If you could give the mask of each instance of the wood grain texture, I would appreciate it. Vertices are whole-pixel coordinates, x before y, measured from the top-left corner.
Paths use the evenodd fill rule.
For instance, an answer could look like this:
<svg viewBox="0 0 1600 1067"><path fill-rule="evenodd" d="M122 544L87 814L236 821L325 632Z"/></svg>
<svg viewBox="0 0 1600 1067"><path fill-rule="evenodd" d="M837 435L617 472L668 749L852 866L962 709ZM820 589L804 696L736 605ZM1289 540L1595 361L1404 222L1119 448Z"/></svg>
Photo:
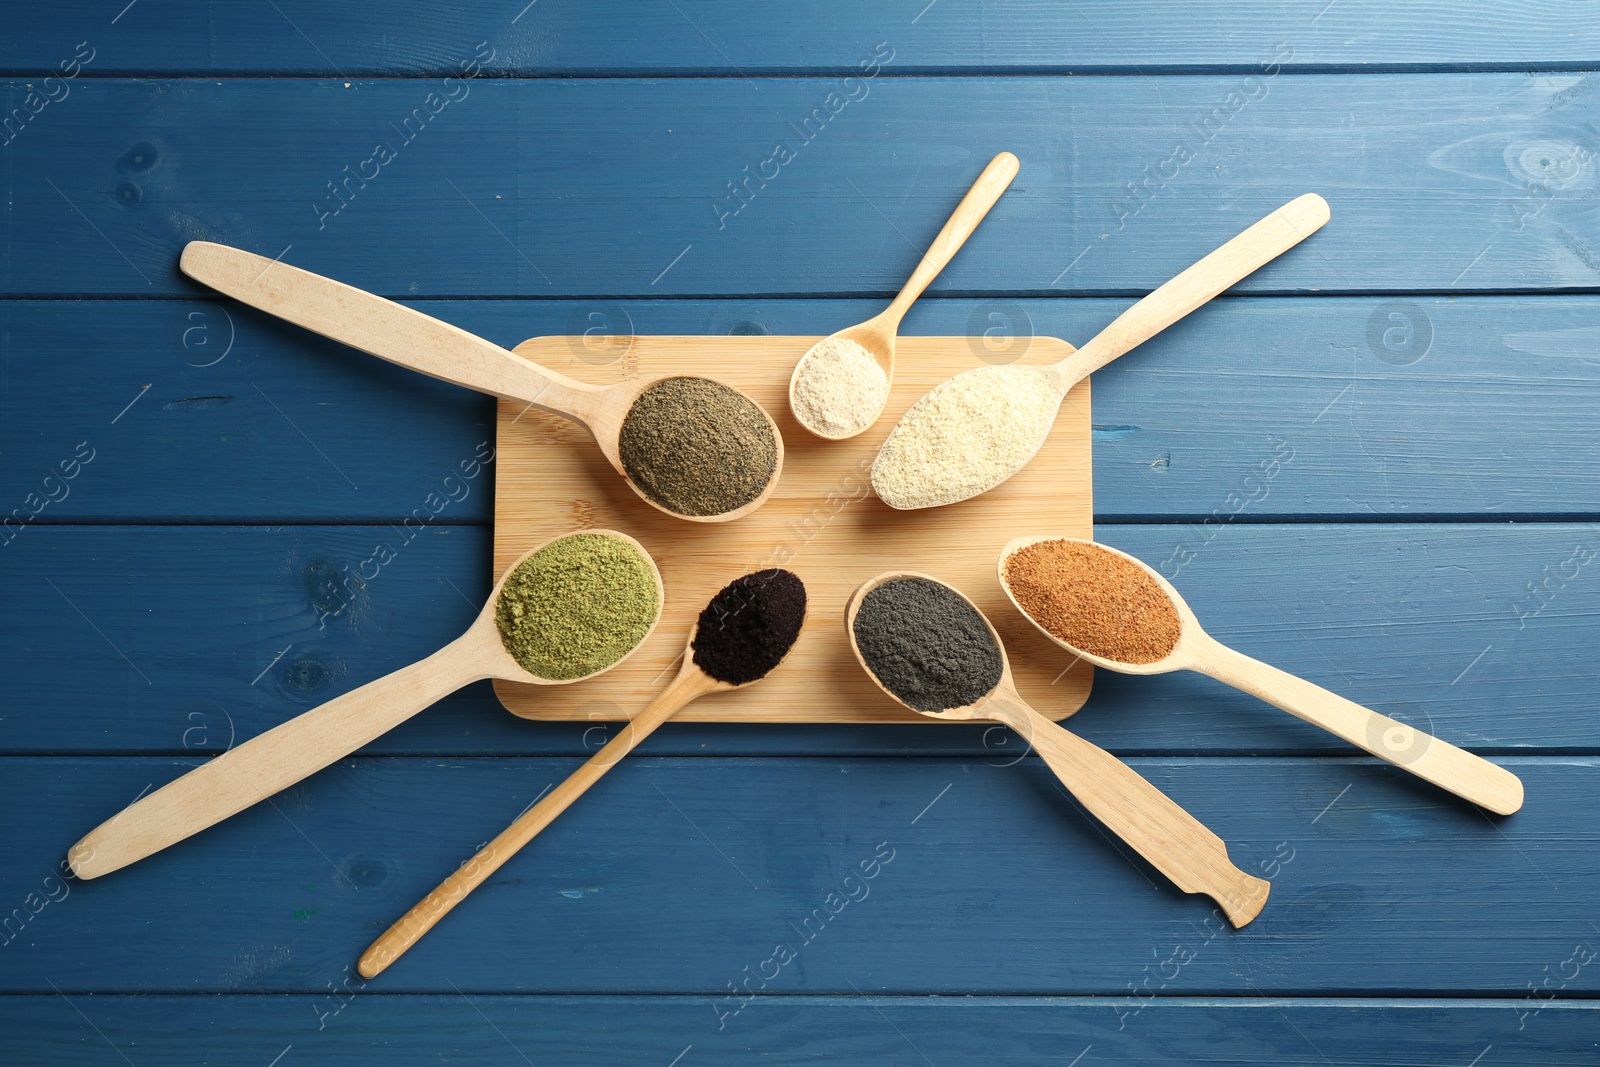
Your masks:
<svg viewBox="0 0 1600 1067"><path fill-rule="evenodd" d="M136 74L450 75L486 41L495 51L485 70L521 76L679 72L724 76L830 70L851 74L879 41L892 42L897 70L979 73L1128 71L1146 75L1223 67L1248 71L1291 44L1291 67L1367 71L1386 68L1433 69L1485 64L1520 70L1587 64L1600 52L1600 32L1578 7L1555 0L1505 0L1464 19L1460 7L1440 0L1343 0L1330 9L1324 0L1228 0L1198 8L1181 0L1100 2L1088 8L1037 0L981 9L949 4L860 5L834 0L790 4L785 19L731 0L686 0L669 5L594 0L576 5L404 0L361 11L359 19L311 0L276 0L275 6L217 6L199 17L130 12L93 40L100 49L88 71ZM83 33L65 11L47 8L22 21L0 44L0 69L21 72L52 71Z"/></svg>
<svg viewBox="0 0 1600 1067"><path fill-rule="evenodd" d="M798 951L764 993L1004 994L1058 991L1125 998L1181 944L1195 955L1160 992L1174 995L1521 996L1597 935L1588 923L1600 892L1600 854L1589 831L1600 815L1600 760L1508 759L1538 802L1498 823L1392 767L1369 759L1129 759L1131 767L1226 839L1239 866L1274 878L1274 904L1244 931L1228 932L1203 900L1183 894L1123 853L1068 799L1040 760L916 759L661 759L632 755L626 773L610 774L451 915L451 936L425 938L383 976L383 991L463 993L657 993L716 999L786 942ZM455 865L577 764L575 760L399 758L350 760L111 879L71 884L69 896L34 913L0 955L0 991L39 990L44 975L66 992L323 992L353 971L360 950ZM27 758L0 764L0 796L13 819L0 889L7 916L58 871L64 846L107 810L182 770L181 760ZM1600 968L1566 969L1565 997L1600 992Z"/></svg>
<svg viewBox="0 0 1600 1067"><path fill-rule="evenodd" d="M650 383L648 377L592 386L541 366L447 322L341 282L266 257L210 242L189 242L180 261L185 274L243 302L309 330L430 377L563 417L581 428L632 491L658 510L691 522L729 522L759 508L772 491L783 464L783 443L768 415L757 411L777 449L759 493L739 506L712 514L681 514L655 498L628 476L620 451L620 435L626 417Z"/></svg>
<svg viewBox="0 0 1600 1067"><path fill-rule="evenodd" d="M766 506L738 521L711 528L674 522L642 504L608 475L601 458L584 453L582 430L514 402L501 403L497 441L495 561L497 571L533 544L589 526L616 528L639 538L661 567L668 597L662 624L636 655L603 678L562 693L498 682L495 690L513 713L530 718L604 721L629 717L646 707L673 672L697 614L722 586L744 572L778 566L793 570L807 585L809 623L782 670L758 687L709 696L679 713L681 721L910 723L922 720L883 695L859 670L848 648L841 620L850 593L868 576L914 559L936 560L941 577L972 588L986 609L1004 606L1003 596L991 578L995 555L1019 525L1046 524L1089 532L1091 513L1088 383L1081 384L1064 401L1051 438L1027 470L979 502L912 515L895 512L872 495L867 477L873 456L899 416L927 389L977 362L966 338L904 338L899 346L895 389L877 425L855 438L834 443L814 438L800 427L786 403L790 371L817 337L640 337L629 338L624 352L584 377L597 384L656 374L705 373L741 389L773 414L788 445L784 473ZM1091 685L1090 671L1065 669L1036 655L1049 644L1021 619L995 613L1007 641L1018 641L1018 684L1051 717L1062 718L1081 705ZM555 359L583 343L582 338L534 338L515 349L537 363ZM1035 338L1025 358L1031 363L1060 361L1072 347L1052 338Z"/></svg>
<svg viewBox="0 0 1600 1067"><path fill-rule="evenodd" d="M1166 281L1136 303L1088 341L1069 360L1053 368L1052 378L1061 390L1153 338L1305 240L1328 222L1331 212L1325 200L1317 193L1305 193L1277 208Z"/></svg>
<svg viewBox="0 0 1600 1067"><path fill-rule="evenodd" d="M889 571L874 576L854 589L846 606L844 622L851 652L864 673L889 697L921 715L943 721L992 721L1009 727L1043 761L1071 797L1096 820L1185 893L1203 893L1215 900L1234 927L1242 928L1255 919L1267 901L1271 883L1239 869L1229 858L1226 842L1125 763L1039 713L1019 696L1004 641L989 620L964 593L928 574L911 571ZM866 600L873 592L906 579L943 589L954 597L949 609L973 612L998 656L1000 672L991 689L966 705L922 707L903 699L877 672L885 664L862 652L858 619Z"/></svg>
<svg viewBox="0 0 1600 1067"><path fill-rule="evenodd" d="M366 979L381 973L524 847L641 742L687 704L711 692L732 688L730 683L712 678L693 662L694 637L692 636L677 675L646 708L631 718L628 725L558 785L544 794L379 936L361 955L357 970Z"/></svg>
<svg viewBox="0 0 1600 1067"><path fill-rule="evenodd" d="M701 997L390 995L351 983L351 991L308 996L176 996L0 997L0 1021L11 1027L10 1046L21 1062L101 1067L112 1054L107 1042L141 1062L182 1062L200 1044L264 1064L293 1044L288 1056L315 1054L359 1067L392 1062L395 1047L446 1062L496 1062L522 1055L535 1064L667 1063L677 1054L710 1065L742 1065L771 1048L797 1059L891 1067L921 1062L919 1051L940 1067L981 1066L1000 1062L1027 1067L1059 1067L1081 1052L1133 1064L1172 1063L1201 1050L1214 1061L1256 1067L1322 1063L1319 1054L1348 1067L1467 1062L1489 1045L1508 1062L1567 1067L1590 1067L1595 1008L1587 1001L1557 1001L1531 1005L1526 999L1385 1001L1357 998L1151 998L1141 1010L1103 998L875 996L809 997L763 996L719 1031L717 1016Z"/></svg>
<svg viewBox="0 0 1600 1067"><path fill-rule="evenodd" d="M1150 290L1215 245L1208 234L1233 234L1307 188L1322 192L1340 221L1241 285L1246 292L1454 292L1592 288L1600 282L1600 258L1587 235L1598 172L1586 130L1593 95L1584 75L1475 74L1328 76L1281 74L1245 85L1242 76L1030 78L877 78L863 98L841 106L836 79L774 78L756 92L743 79L472 80L446 101L443 88L406 81L76 79L71 98L38 114L8 148L1 295L193 295L176 270L179 248L192 239L217 241L275 258L291 246L299 266L387 296L667 296L892 294L955 204L973 169L1003 146L1023 160L1018 181L930 293L1122 294ZM589 158L599 144L626 156L626 166L555 163ZM0 87L7 111L27 97L24 82ZM776 141L788 142L788 163L773 163Z"/></svg>
<svg viewBox="0 0 1600 1067"><path fill-rule="evenodd" d="M1019 172L1019 160L1010 152L999 152L982 171L939 232L889 306L868 320L833 331L828 338L851 342L864 348L881 369L892 387L895 365L896 336L904 317L920 295L962 247ZM808 415L795 396L806 363L809 351L795 365L788 392L789 409L805 430L830 441L850 438L867 429L881 412L881 405L869 421L851 419L845 432L836 433L818 423L839 420L840 413L828 409Z"/></svg>
<svg viewBox="0 0 1600 1067"><path fill-rule="evenodd" d="M8 11L0 41L0 391L0 512L39 511L0 551L0 752L39 755L1 761L0 1021L8 1063L276 1063L412 1059L669 1064L789 1059L891 1063L1590 1064L1595 1047L1595 842L1600 673L1594 654L1600 422L1594 123L1600 27L1585 4L1390 0L853 5L817 0L783 10L717 0L390 4L168 5L112 3ZM210 238L290 260L398 299L501 344L565 333L820 335L881 309L981 163L1004 146L1023 159L1016 188L903 324L910 335L1021 333L1081 343L1209 245L1304 188L1327 194L1336 219L1313 243L1095 376L1095 484L1100 538L1170 568L1213 632L1242 650L1484 754L1567 754L1507 761L1529 782L1530 806L1495 826L1418 782L1257 701L1205 678L1102 675L1072 729L1121 756L1228 837L1236 859L1275 881L1274 908L1237 935L1113 851L1032 757L1018 763L1010 731L968 726L671 724L453 916L463 940L422 947L376 985L354 979L359 947L617 728L515 719L475 685L386 736L355 758L145 864L50 900L65 847L104 814L205 756L435 649L469 622L490 582L493 403L210 299L175 270L183 242ZM756 1000L719 1030L717 996L746 977L886 839L898 855ZM775 178L733 192L782 139L800 149ZM814 136L792 133L833 93L857 95ZM42 83L82 40L96 54L75 80ZM60 500L59 464L83 441L96 452ZM378 141L400 149L375 177L330 189L372 162ZM382 545L400 550L375 576L344 585ZM487 77L444 83L477 56Z"/></svg>
<svg viewBox="0 0 1600 1067"><path fill-rule="evenodd" d="M89 879L105 875L161 850L281 792L352 753L472 682L499 677L538 687L560 687L583 679L539 677L513 656L497 624L499 602L507 582L521 565L559 537L528 548L505 568L476 618L463 634L425 658L337 696L315 708L229 749L201 766L110 816L69 850L68 859L75 877ZM595 531L638 555L653 587L651 620L645 638L659 621L663 593L660 574L636 541L610 530ZM611 666L598 666L588 677L605 673Z"/></svg>
<svg viewBox="0 0 1600 1067"><path fill-rule="evenodd" d="M406 539L393 527L145 527L35 528L0 551L0 662L14 712L0 715L0 752L214 754L349 689L428 655L467 628L490 588L491 537L484 528L442 527ZM1600 608L1594 561L1564 581L1577 551L1600 548L1600 532L1587 524L1227 525L1210 537L1190 526L1100 526L1096 536L1159 567L1183 548L1195 553L1176 579L1213 634L1249 654L1476 752L1600 753L1600 670L1586 623ZM1230 688L1190 673L1138 679L1099 671L1090 702L1073 718L1073 730L1115 753L1349 753L1344 743ZM960 755L1005 760L1015 751L1007 732L950 724L865 726L672 724L644 743L646 754ZM487 684L448 698L366 749L389 754L591 754L616 731L586 722L531 723L506 714ZM370 582L358 577L380 544L397 552ZM1052 676L1070 657L1046 646Z"/></svg>
<svg viewBox="0 0 1600 1067"><path fill-rule="evenodd" d="M1103 544L1022 536L1005 545L997 567L999 580L1012 606L1068 653L1099 667L1141 677L1192 669L1267 702L1421 778L1500 815L1513 814L1524 804L1524 787L1514 774L1419 728L1385 716L1300 677L1245 655L1206 633L1190 606L1162 573L1136 557ZM1110 655L1103 643L1077 639L1046 623L1024 600L1018 599L1011 568L1017 554L1049 543L1099 553L1094 566L1113 569L1119 565L1137 579L1141 570L1153 600L1166 600L1173 614L1170 645L1148 651L1155 659ZM1039 604L1040 582L1032 581L1034 606ZM1062 571L1071 574L1072 566L1058 567L1056 583ZM1098 651L1086 651L1098 643Z"/></svg>
<svg viewBox="0 0 1600 1067"><path fill-rule="evenodd" d="M1600 297L1547 295L1539 297L1221 298L1095 375L1095 504L1100 521L1238 520L1395 517L1600 518L1592 487L1600 482L1600 411L1600 363L1593 350ZM384 363L229 302L0 301L0 343L7 387L0 391L0 512L19 507L81 440L97 450L93 464L33 521L396 522L444 497L443 482L493 441L493 401ZM820 334L875 312L869 300L754 300L656 301L596 299L571 301L426 301L414 306L508 347L533 334L682 334ZM922 299L906 318L910 334L1091 337L1131 303L1131 299ZM493 508L481 477L433 521L488 523ZM607 352L564 353L555 369L580 376ZM1284 447L1294 456L1265 486L1244 483Z"/></svg>

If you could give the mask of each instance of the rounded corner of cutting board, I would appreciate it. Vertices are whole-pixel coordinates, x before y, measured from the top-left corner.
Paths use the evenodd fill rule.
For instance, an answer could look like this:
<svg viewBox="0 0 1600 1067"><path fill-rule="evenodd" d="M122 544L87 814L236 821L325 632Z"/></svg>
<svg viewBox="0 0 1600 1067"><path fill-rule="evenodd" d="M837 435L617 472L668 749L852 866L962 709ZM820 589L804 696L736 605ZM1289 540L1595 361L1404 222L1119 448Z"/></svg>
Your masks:
<svg viewBox="0 0 1600 1067"><path fill-rule="evenodd" d="M661 567L668 600L662 623L634 655L599 678L578 685L553 687L495 681L495 696L513 715L548 721L622 721L641 711L671 677L694 616L715 591L737 575L766 566L789 566L805 579L814 604L806 630L790 661L759 685L700 699L675 716L675 721L798 723L931 723L879 693L848 651L840 623L844 601L859 582L883 570L909 566L938 575L970 595L1001 630L1021 693L1042 713L1058 722L1074 714L1089 696L1094 671L1082 660L1074 664L1006 602L993 572L999 548L1013 536L1033 532L1092 537L1092 478L1088 379L1075 386L1038 458L1010 482L970 502L918 512L893 512L872 496L866 473L883 437L914 400L942 379L985 364L979 338L901 337L895 392L875 428L849 442L827 443L802 431L787 408L787 386L793 363L818 338L803 336L628 336L609 351L577 336L534 337L516 346L517 353L581 380L603 385L644 374L708 374L746 391L773 415L786 442L785 473L766 506L733 524L678 523L644 504L623 485L574 424L502 399L497 416L494 546L495 574L536 543L576 530L601 526L625 530L646 545ZM1037 336L1014 362L1057 362L1075 349L1063 339Z"/></svg>

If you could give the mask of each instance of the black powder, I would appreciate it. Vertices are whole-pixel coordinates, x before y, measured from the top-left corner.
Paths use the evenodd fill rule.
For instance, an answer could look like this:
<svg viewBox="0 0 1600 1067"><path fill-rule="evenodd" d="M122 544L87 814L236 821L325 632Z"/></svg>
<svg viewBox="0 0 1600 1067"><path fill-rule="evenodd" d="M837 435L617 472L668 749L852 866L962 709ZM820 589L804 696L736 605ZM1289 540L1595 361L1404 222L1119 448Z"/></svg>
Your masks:
<svg viewBox="0 0 1600 1067"><path fill-rule="evenodd" d="M736 391L707 378L681 377L661 380L642 391L624 419L619 438L619 453L625 472L649 499L678 514L695 516L721 515L748 504L763 492L776 470L777 439L770 421L761 408Z"/></svg>
<svg viewBox="0 0 1600 1067"><path fill-rule="evenodd" d="M971 705L997 687L1002 673L1002 655L982 616L955 592L938 583L919 578L902 578L885 583L864 596L854 621L854 637L865 663L882 685L903 702L920 711L939 711Z"/></svg>
<svg viewBox="0 0 1600 1067"><path fill-rule="evenodd" d="M783 659L799 635L804 619L807 600L804 585L795 574L779 568L744 575L723 588L699 615L697 631L692 643L694 664L715 680L741 686L763 677Z"/></svg>

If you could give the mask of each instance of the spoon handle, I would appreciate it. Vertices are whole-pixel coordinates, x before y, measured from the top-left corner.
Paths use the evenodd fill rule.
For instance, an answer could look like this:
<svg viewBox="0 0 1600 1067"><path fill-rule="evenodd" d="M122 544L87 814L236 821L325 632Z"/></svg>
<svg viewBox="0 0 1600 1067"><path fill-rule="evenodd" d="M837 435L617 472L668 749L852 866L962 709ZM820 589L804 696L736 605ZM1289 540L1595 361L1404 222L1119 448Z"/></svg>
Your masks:
<svg viewBox="0 0 1600 1067"><path fill-rule="evenodd" d="M1069 791L1097 818L1186 893L1203 893L1215 899L1236 929L1245 926L1259 914L1266 902L1271 883L1240 870L1230 860L1224 841L1121 760L1053 722L1017 698L996 697L982 708L985 715L994 714L1024 736Z"/></svg>
<svg viewBox="0 0 1600 1067"><path fill-rule="evenodd" d="M1009 152L1001 152L994 157L971 187L936 237L902 289L882 316L892 335L905 313L960 249L1018 174L1020 165L1017 157Z"/></svg>
<svg viewBox="0 0 1600 1067"><path fill-rule="evenodd" d="M362 954L357 967L363 978L374 978L402 955L470 893L528 843L646 737L685 705L717 687L718 683L690 664L647 708L629 722L628 726L550 793L526 811L389 928Z"/></svg>
<svg viewBox="0 0 1600 1067"><path fill-rule="evenodd" d="M374 294L279 261L220 244L198 241L186 244L179 264L185 274L243 303L387 361L469 389L524 402L587 422L595 394L603 391L544 368L464 330Z"/></svg>
<svg viewBox="0 0 1600 1067"><path fill-rule="evenodd" d="M1294 246L1324 225L1331 215L1324 198L1310 192L1285 204L1141 299L1056 368L1063 390L1159 333Z"/></svg>
<svg viewBox="0 0 1600 1067"><path fill-rule="evenodd" d="M1346 699L1304 679L1253 659L1213 640L1196 659L1195 669L1262 699L1444 789L1498 814L1517 812L1524 800L1522 781L1506 769L1444 741Z"/></svg>
<svg viewBox="0 0 1600 1067"><path fill-rule="evenodd" d="M128 807L87 834L70 849L68 859L77 877L88 879L104 875L157 852L223 820L336 762L459 688L485 676L469 653L468 634L432 655L310 710L204 763Z"/></svg>

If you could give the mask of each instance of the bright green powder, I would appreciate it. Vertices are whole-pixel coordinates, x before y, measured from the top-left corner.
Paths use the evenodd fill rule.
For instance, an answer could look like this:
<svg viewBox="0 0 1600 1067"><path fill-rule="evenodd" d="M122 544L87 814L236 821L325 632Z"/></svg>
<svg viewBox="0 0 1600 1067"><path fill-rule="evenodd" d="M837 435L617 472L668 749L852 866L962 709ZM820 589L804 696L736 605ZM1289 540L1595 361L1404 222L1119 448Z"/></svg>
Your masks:
<svg viewBox="0 0 1600 1067"><path fill-rule="evenodd" d="M609 667L633 650L642 640L660 613L660 600L650 560L631 544L605 534L575 534L556 540L528 557L508 575L496 605L496 621L505 647L524 669L539 677L555 681L578 679Z"/></svg>

